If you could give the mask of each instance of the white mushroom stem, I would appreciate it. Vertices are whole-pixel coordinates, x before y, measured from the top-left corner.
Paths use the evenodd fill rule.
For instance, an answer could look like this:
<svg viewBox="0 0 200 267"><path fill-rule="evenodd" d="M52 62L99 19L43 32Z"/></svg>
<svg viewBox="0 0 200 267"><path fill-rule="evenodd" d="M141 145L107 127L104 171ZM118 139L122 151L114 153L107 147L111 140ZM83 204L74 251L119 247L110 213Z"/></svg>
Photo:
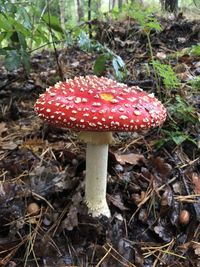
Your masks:
<svg viewBox="0 0 200 267"><path fill-rule="evenodd" d="M108 147L112 140L112 132L80 132L79 138L83 140L87 143L86 156L86 172L85 195L85 200L89 210L89 212L93 217L97 217L101 215L105 216L110 217L110 211L106 201L107 174L108 156Z"/></svg>
<svg viewBox="0 0 200 267"><path fill-rule="evenodd" d="M107 172L108 152L108 144L97 145L91 144L87 144L86 157L86 171L85 194L85 200L89 210L93 217L96 217L102 215L110 217L110 211L107 204L106 199Z"/></svg>

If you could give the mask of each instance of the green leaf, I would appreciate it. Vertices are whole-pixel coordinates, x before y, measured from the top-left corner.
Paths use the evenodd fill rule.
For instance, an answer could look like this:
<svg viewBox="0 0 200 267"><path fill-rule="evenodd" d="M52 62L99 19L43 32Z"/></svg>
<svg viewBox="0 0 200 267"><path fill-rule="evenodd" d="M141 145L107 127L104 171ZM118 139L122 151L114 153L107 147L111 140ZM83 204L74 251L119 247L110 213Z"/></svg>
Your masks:
<svg viewBox="0 0 200 267"><path fill-rule="evenodd" d="M154 20L147 22L145 26L146 26L151 29L156 29L154 30L161 31L162 29L162 28L158 21Z"/></svg>
<svg viewBox="0 0 200 267"><path fill-rule="evenodd" d="M162 77L164 85L168 89L176 88L180 86L180 82L176 75L176 74L172 68L172 66L168 64L163 64L158 61L158 60L154 60L153 59L152 64L156 71L159 76Z"/></svg>
<svg viewBox="0 0 200 267"><path fill-rule="evenodd" d="M0 28L5 30L6 31L12 31L13 29L12 25L8 20L3 14L0 14Z"/></svg>
<svg viewBox="0 0 200 267"><path fill-rule="evenodd" d="M18 9L18 17L21 18L22 18L22 22L24 27L30 29L32 28L30 15L28 13L24 7L23 6L19 6L21 7Z"/></svg>
<svg viewBox="0 0 200 267"><path fill-rule="evenodd" d="M114 56L112 60L112 64L115 72L115 76L120 80L122 80L126 74L125 68L124 70L125 64L123 60L122 60L120 56Z"/></svg>
<svg viewBox="0 0 200 267"><path fill-rule="evenodd" d="M26 40L24 36L25 35L22 35L19 31L18 33L18 38L20 45L23 49L24 50L26 50L27 46Z"/></svg>
<svg viewBox="0 0 200 267"><path fill-rule="evenodd" d="M196 56L200 56L200 44L196 44L198 45L193 45L190 51L191 54Z"/></svg>
<svg viewBox="0 0 200 267"><path fill-rule="evenodd" d="M30 72L30 57L29 52L28 54L25 50L21 49L21 57L22 63L27 74L31 73Z"/></svg>
<svg viewBox="0 0 200 267"><path fill-rule="evenodd" d="M0 55L6 55L6 53L5 49L1 48L0 49Z"/></svg>
<svg viewBox="0 0 200 267"><path fill-rule="evenodd" d="M20 65L21 60L20 60L21 58L19 52L15 50L14 50L7 52L7 54L5 58L5 66L7 70L12 71L18 68Z"/></svg>
<svg viewBox="0 0 200 267"><path fill-rule="evenodd" d="M1 32L0 35L0 42L2 42L6 37L7 33L5 32Z"/></svg>
<svg viewBox="0 0 200 267"><path fill-rule="evenodd" d="M53 16L51 14L50 19L48 14L44 14L43 19L47 25L48 25L54 30L58 32L63 33L63 31L60 25L60 22L58 18L59 17Z"/></svg>
<svg viewBox="0 0 200 267"><path fill-rule="evenodd" d="M116 59L118 64L121 68L125 67L125 63L120 56L115 56Z"/></svg>
<svg viewBox="0 0 200 267"><path fill-rule="evenodd" d="M187 136L183 135L172 135L172 140L176 143L174 144L179 145L187 139Z"/></svg>
<svg viewBox="0 0 200 267"><path fill-rule="evenodd" d="M200 76L197 76L193 79L188 81L188 85L189 84L195 89L196 89L200 90Z"/></svg>
<svg viewBox="0 0 200 267"><path fill-rule="evenodd" d="M107 59L106 55L103 54L99 56L96 60L93 68L94 74L99 75L100 75L105 71L106 67L106 63Z"/></svg>
<svg viewBox="0 0 200 267"><path fill-rule="evenodd" d="M81 48L87 50L89 50L91 47L91 43L90 39L87 34L83 31L81 31L78 36L78 44L80 47Z"/></svg>

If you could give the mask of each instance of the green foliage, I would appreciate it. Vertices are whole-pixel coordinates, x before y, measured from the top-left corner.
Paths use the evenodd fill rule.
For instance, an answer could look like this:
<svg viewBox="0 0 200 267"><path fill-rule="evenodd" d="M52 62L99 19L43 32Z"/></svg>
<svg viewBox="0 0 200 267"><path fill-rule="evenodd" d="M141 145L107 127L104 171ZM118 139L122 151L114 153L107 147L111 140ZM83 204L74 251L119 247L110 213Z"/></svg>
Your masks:
<svg viewBox="0 0 200 267"><path fill-rule="evenodd" d="M150 57L151 61L153 61L153 51L150 38L150 34L152 30L156 31L160 31L163 29L162 28L159 22L155 16L153 16L153 10L149 8L144 8L140 6L142 5L135 3L128 3L123 6L122 12L124 12L125 16L128 16L136 20L139 24L141 28L141 31L146 35L148 44ZM153 71L154 77L156 81L157 92L160 94L159 82L158 79L154 65L155 63L152 64L153 67ZM166 82L166 86L167 86L171 83L176 83L175 79L172 81L169 80L170 78L166 76L165 75L164 82ZM117 19L120 15L120 10L114 10L113 14ZM162 71L161 74L163 74Z"/></svg>
<svg viewBox="0 0 200 267"><path fill-rule="evenodd" d="M39 3L38 1L32 1L16 3L12 3L4 0L0 0L0 39L1 43L0 48L0 54L4 55L6 68L11 71L21 66L22 65L28 74L30 67L30 55L32 48L41 44L52 41L52 37L58 41L63 34L59 21L58 17L54 16L49 16L45 7L45 1L42 5L43 0ZM41 9L37 7L37 2L41 8ZM51 33L50 35L49 27L51 27Z"/></svg>
<svg viewBox="0 0 200 267"><path fill-rule="evenodd" d="M96 51L100 54L97 58L94 65L93 70L95 75L100 75L105 71L107 63L111 61L112 65L114 72L116 78L121 81L122 80L127 76L127 72L125 64L121 57L108 48L97 41L95 40L91 40L87 34L83 31L81 31L78 36L78 44L80 48L87 51L92 52Z"/></svg>
<svg viewBox="0 0 200 267"><path fill-rule="evenodd" d="M9 51L9 53L6 53L5 60L5 66L7 70L12 71L16 69L20 66L21 59L20 55L17 51L13 50Z"/></svg>
<svg viewBox="0 0 200 267"><path fill-rule="evenodd" d="M183 132L184 131L179 131L178 129L174 129L173 131L166 130L162 130L165 135L165 138L163 140L159 140L158 144L157 142L157 147L161 147L164 143L171 141L172 141L176 144L174 145L181 145L183 142L188 141L189 141L195 144L196 146L196 142L192 136Z"/></svg>
<svg viewBox="0 0 200 267"><path fill-rule="evenodd" d="M140 5L141 4L135 3L127 3L129 4L124 4L122 10L120 10L116 8L113 9L112 13L115 18L119 18L119 16L128 16L136 20L142 28L148 30L148 31L153 29L159 31L163 28L161 26L160 24L156 18L152 15L154 11L152 8L145 8Z"/></svg>
<svg viewBox="0 0 200 267"><path fill-rule="evenodd" d="M53 29L53 30L61 33L62 34L63 32L62 27L61 29L59 18L55 16L53 16L51 15L49 19L49 16L46 12L42 18L43 20L46 24L47 25Z"/></svg>
<svg viewBox="0 0 200 267"><path fill-rule="evenodd" d="M157 73L163 80L164 86L165 84L166 89L171 89L176 88L180 86L180 82L177 77L171 66L172 65L167 64L163 64L161 63L157 60L153 60L152 63L154 68Z"/></svg>
<svg viewBox="0 0 200 267"><path fill-rule="evenodd" d="M192 87L193 88L199 90L200 90L200 76L195 77L193 80L188 81L188 82Z"/></svg>
<svg viewBox="0 0 200 267"><path fill-rule="evenodd" d="M191 49L190 48L190 53L195 56L200 56L200 44L196 44L198 45L193 45Z"/></svg>
<svg viewBox="0 0 200 267"><path fill-rule="evenodd" d="M187 125L188 123L192 124L196 124L198 123L198 119L195 108L192 106L184 99L180 96L178 95L174 98L169 100L169 101L166 105L168 112L168 122L166 125L166 127L162 128L163 138L157 142L157 147L161 147L164 143L171 141L173 141L176 145L180 145L184 142L187 141L191 142L196 145L197 145L197 141L190 132L187 131Z"/></svg>
<svg viewBox="0 0 200 267"><path fill-rule="evenodd" d="M107 58L106 55L102 54L99 56L98 56L94 64L93 70L94 72L94 74L99 75L101 75L106 69Z"/></svg>
<svg viewBox="0 0 200 267"><path fill-rule="evenodd" d="M194 107L187 103L181 96L177 95L168 105L168 111L170 116L180 125L183 123L185 123L190 122L195 123L197 119L196 116Z"/></svg>

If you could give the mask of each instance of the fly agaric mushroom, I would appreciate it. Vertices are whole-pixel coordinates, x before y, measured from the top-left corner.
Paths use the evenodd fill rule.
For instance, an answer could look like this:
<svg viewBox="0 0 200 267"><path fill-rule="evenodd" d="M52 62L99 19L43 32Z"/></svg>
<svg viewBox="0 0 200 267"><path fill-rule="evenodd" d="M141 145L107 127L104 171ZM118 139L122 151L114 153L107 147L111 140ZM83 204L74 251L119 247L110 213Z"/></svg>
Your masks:
<svg viewBox="0 0 200 267"><path fill-rule="evenodd" d="M85 201L92 216L95 217L102 215L110 217L110 212L106 200L106 190L108 151L108 147L112 140L112 132L133 131L145 130L162 124L166 117L166 110L159 100L156 99L153 94L148 94L138 87L130 87L107 78L90 75L85 77L77 77L58 83L54 86L47 89L45 93L40 96L35 105L35 109L39 116L48 122L55 125L72 129L80 132L79 138L87 143L86 154L86 171L85 194Z"/></svg>

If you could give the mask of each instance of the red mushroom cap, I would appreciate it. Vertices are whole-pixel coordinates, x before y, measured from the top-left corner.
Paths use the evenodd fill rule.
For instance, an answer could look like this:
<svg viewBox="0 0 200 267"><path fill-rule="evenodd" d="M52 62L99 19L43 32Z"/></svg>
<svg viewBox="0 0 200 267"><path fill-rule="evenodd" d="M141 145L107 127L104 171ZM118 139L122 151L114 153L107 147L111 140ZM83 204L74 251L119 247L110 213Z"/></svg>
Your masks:
<svg viewBox="0 0 200 267"><path fill-rule="evenodd" d="M112 80L105 77L92 76L81 77L77 77L73 79L69 79L64 82L59 82L54 86L47 89L45 93L40 96L35 105L35 109L39 116L50 123L63 127L84 131L128 131L143 130L158 126L163 123L166 118L166 110L160 101L155 98L153 94L148 94L138 87L129 87L126 85Z"/></svg>

